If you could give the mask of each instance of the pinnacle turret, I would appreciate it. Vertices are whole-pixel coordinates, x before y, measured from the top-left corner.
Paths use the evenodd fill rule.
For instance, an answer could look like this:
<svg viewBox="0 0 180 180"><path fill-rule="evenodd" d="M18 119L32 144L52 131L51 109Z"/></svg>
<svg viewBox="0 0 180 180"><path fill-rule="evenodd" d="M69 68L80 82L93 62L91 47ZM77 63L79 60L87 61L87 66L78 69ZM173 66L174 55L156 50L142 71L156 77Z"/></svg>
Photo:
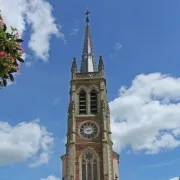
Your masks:
<svg viewBox="0 0 180 180"><path fill-rule="evenodd" d="M100 72L101 76L104 76L104 65L102 56L99 57L98 71Z"/></svg>
<svg viewBox="0 0 180 180"><path fill-rule="evenodd" d="M99 58L98 70L101 71L99 70L104 69L104 65L103 60L101 55Z"/></svg>
<svg viewBox="0 0 180 180"><path fill-rule="evenodd" d="M77 71L77 67L76 58L73 58L72 66L71 67L71 71L72 79L74 79L75 75L75 74Z"/></svg>
<svg viewBox="0 0 180 180"><path fill-rule="evenodd" d="M71 72L77 72L77 67L76 58L73 58L72 67L71 68Z"/></svg>

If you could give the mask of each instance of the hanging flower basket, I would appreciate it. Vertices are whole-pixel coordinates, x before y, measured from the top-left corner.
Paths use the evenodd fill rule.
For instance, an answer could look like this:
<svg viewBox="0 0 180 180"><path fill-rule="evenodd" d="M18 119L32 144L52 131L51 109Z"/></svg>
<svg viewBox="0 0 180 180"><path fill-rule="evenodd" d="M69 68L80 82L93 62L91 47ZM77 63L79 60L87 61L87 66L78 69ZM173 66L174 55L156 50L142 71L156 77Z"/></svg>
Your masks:
<svg viewBox="0 0 180 180"><path fill-rule="evenodd" d="M19 35L16 28L11 27L12 32L10 33L7 32L7 28L2 19L1 14L0 15L0 87L6 86L7 84L7 80L14 81L14 79L13 74L18 72L19 70L19 64L25 61L21 58L21 57L24 52L24 51L21 47L21 42L23 42L23 40L19 38Z"/></svg>

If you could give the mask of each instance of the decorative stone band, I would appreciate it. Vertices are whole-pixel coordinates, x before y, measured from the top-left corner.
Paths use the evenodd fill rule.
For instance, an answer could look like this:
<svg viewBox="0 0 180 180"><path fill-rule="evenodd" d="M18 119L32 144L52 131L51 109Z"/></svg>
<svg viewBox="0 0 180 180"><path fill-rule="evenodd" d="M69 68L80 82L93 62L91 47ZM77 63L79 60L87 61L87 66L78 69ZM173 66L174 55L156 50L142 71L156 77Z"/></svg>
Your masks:
<svg viewBox="0 0 180 180"><path fill-rule="evenodd" d="M98 78L102 77L100 73L98 72L91 72L87 73L75 73L75 75L74 79L85 79L94 78Z"/></svg>

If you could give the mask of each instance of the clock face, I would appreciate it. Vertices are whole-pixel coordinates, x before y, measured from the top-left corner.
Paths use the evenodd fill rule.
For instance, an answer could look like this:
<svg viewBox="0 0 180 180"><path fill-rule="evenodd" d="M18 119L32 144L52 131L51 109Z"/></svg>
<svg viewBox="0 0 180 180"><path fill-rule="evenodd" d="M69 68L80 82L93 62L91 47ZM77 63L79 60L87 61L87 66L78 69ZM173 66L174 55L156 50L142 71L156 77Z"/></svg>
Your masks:
<svg viewBox="0 0 180 180"><path fill-rule="evenodd" d="M93 138L97 135L98 131L98 129L95 123L91 122L86 122L82 124L80 128L80 134L85 138L89 139Z"/></svg>

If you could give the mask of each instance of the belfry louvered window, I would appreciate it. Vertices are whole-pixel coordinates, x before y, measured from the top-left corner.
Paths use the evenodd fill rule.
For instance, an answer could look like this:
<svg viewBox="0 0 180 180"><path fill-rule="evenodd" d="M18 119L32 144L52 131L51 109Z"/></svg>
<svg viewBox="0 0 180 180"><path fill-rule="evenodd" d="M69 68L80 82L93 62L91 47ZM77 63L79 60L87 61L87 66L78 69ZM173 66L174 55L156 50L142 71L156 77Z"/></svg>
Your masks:
<svg viewBox="0 0 180 180"><path fill-rule="evenodd" d="M97 158L94 154L90 152L87 152L83 154L81 158L81 171L82 169L81 176L81 180L99 180L99 171L98 167L99 169Z"/></svg>
<svg viewBox="0 0 180 180"><path fill-rule="evenodd" d="M90 93L90 108L91 114L96 114L98 111L98 101L97 92L94 90L93 89Z"/></svg>
<svg viewBox="0 0 180 180"><path fill-rule="evenodd" d="M87 107L86 100L86 93L83 89L79 94L79 114L86 114L87 112L87 110L86 105Z"/></svg>

